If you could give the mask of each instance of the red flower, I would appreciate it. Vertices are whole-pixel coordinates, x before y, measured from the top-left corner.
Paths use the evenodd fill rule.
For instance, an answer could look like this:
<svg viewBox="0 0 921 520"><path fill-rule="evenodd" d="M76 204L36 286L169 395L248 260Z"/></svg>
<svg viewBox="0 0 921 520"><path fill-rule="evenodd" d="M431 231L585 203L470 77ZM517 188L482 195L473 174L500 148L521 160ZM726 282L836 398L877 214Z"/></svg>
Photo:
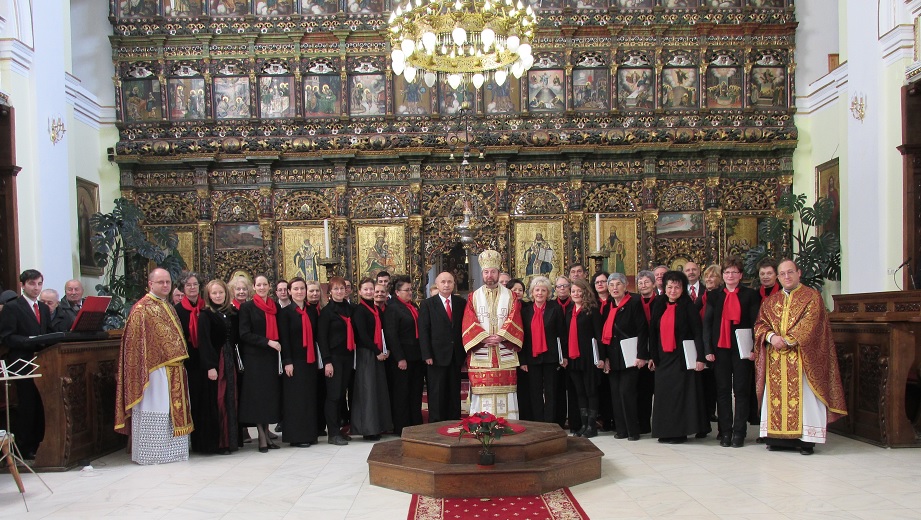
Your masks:
<svg viewBox="0 0 921 520"><path fill-rule="evenodd" d="M479 416L475 415L472 415L466 419L465 422L472 424L478 425L481 424L482 420Z"/></svg>

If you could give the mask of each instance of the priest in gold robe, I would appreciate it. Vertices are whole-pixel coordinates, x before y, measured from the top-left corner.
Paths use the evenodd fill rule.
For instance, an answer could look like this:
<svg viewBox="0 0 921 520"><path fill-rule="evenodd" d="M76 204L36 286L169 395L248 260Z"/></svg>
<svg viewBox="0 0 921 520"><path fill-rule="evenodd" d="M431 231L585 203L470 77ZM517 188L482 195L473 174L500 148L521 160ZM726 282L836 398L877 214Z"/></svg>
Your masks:
<svg viewBox="0 0 921 520"><path fill-rule="evenodd" d="M520 303L512 292L498 283L501 255L495 250L485 250L478 256L483 278L483 285L469 296L463 319L463 344L467 353L468 373L470 384L470 413L485 411L510 419L518 419L517 383L516 369L519 365L518 352L522 346L523 332L520 310Z"/></svg>
<svg viewBox="0 0 921 520"><path fill-rule="evenodd" d="M188 396L187 375L182 361L188 357L183 331L176 312L168 300L171 288L171 276L166 270L158 268L150 272L148 279L149 292L135 304L128 317L120 348L117 377L115 431L131 436L132 461L143 465L165 463L189 459L189 435L193 429Z"/></svg>
<svg viewBox="0 0 921 520"><path fill-rule="evenodd" d="M792 260L783 260L778 267L778 274L783 289L764 300L755 327L756 390L761 404L761 419L760 432L769 449L798 449L804 455L812 455L815 443L825 443L828 424L847 414L846 405L831 329L823 300L817 291L800 284L801 272Z"/></svg>

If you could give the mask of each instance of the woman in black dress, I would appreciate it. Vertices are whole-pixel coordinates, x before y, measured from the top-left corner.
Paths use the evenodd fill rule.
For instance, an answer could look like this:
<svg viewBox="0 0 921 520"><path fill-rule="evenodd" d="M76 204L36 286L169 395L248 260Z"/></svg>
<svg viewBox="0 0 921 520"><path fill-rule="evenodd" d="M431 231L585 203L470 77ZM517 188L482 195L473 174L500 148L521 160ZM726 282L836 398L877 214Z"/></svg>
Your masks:
<svg viewBox="0 0 921 520"><path fill-rule="evenodd" d="M535 276L531 282L531 302L523 302L521 309L524 332L523 348L520 353L522 370L528 374L529 394L522 394L519 386L519 402L530 399L530 406L534 420L551 423L555 421L557 377L559 366L567 367L568 361L564 354L561 360L562 344L567 341L562 308L556 301L550 300L551 285L549 279L543 276Z"/></svg>
<svg viewBox="0 0 921 520"><path fill-rule="evenodd" d="M201 295L201 290L204 284L199 274L194 272L188 272L179 280L178 287L183 293L182 299L174 306L185 336L188 356L184 363L188 376L188 387L192 419L195 424L207 422L209 394L206 373L202 368L198 330L200 313L205 306L205 302ZM214 437L213 432L207 432L196 427L190 437L191 450L200 453L213 453L214 449L209 440Z"/></svg>
<svg viewBox="0 0 921 520"><path fill-rule="evenodd" d="M202 451L228 454L238 449L237 392L237 341L238 319L237 312L233 305L229 289L223 280L211 280L205 287L203 300L207 301L204 310L198 314L198 337L200 369L206 376L203 408L197 412L198 416L195 420L195 430L199 432Z"/></svg>
<svg viewBox="0 0 921 520"><path fill-rule="evenodd" d="M394 297L388 306L384 316L384 331L388 348L391 353L389 361L390 365L392 392L391 406L395 435L401 436L403 427L423 424L422 399L426 369L426 364L423 360L419 339L419 309L412 300L413 294L412 284L408 275L398 275L393 280Z"/></svg>
<svg viewBox="0 0 921 520"><path fill-rule="evenodd" d="M283 385L283 413L284 419L283 440L292 446L305 448L317 443L317 403L316 398L318 350L316 344L317 310L306 302L307 286L304 278L296 277L289 282L288 290L292 303L281 310L279 316L282 351L282 362L284 366Z"/></svg>
<svg viewBox="0 0 921 520"><path fill-rule="evenodd" d="M664 295L654 302L650 330L650 343L653 359L651 363L655 376L655 403L652 420L652 436L658 438L659 442L677 444L685 442L688 435L695 435L699 438L705 437L710 430L703 399L703 387L700 372L704 370L705 348L702 337L700 318L697 308L686 292L688 281L684 273L677 271L668 271L663 276ZM684 341L692 341L696 352L696 361L693 369L687 369Z"/></svg>
<svg viewBox="0 0 921 520"><path fill-rule="evenodd" d="M578 279L572 282L571 295L573 305L566 317L568 332L567 338L569 365L567 369L576 391L583 427L574 436L597 437L596 421L599 401L598 390L604 364L602 354L599 349L602 323L594 292L585 279Z"/></svg>
<svg viewBox="0 0 921 520"><path fill-rule="evenodd" d="M389 350L384 352L383 317L384 311L378 307L374 300L375 282L372 278L364 278L359 283L359 302L354 308L353 323L356 347L356 363L354 393L351 410L351 433L362 435L367 440L378 440L383 432L393 429L386 369L386 361L389 356Z"/></svg>
<svg viewBox="0 0 921 520"><path fill-rule="evenodd" d="M355 356L355 339L352 322L353 312L352 305L346 300L347 294L345 279L333 276L329 281L330 300L320 313L318 321L318 341L326 379L326 389L327 393L324 408L328 432L328 443L336 445L347 445L351 437L340 432L340 405L344 400L347 387L352 373Z"/></svg>
<svg viewBox="0 0 921 520"><path fill-rule="evenodd" d="M242 387L239 416L241 422L255 424L258 432L259 451L264 453L271 449L278 449L277 445L270 440L268 434L268 424L277 423L280 418L281 388L280 372L281 364L280 356L281 344L277 317L280 309L277 303L269 298L270 284L265 276L260 275L255 278L253 299L242 304L240 308L240 340L243 352L245 375Z"/></svg>
<svg viewBox="0 0 921 520"><path fill-rule="evenodd" d="M620 273L612 273L608 278L609 305L602 329L601 342L605 350L605 372L607 373L617 439L627 438L631 441L639 440L641 431L638 415L638 382L639 372L645 365L649 358L648 345L648 328L640 297L627 292L627 277ZM629 365L625 362L623 344L631 344L636 356Z"/></svg>

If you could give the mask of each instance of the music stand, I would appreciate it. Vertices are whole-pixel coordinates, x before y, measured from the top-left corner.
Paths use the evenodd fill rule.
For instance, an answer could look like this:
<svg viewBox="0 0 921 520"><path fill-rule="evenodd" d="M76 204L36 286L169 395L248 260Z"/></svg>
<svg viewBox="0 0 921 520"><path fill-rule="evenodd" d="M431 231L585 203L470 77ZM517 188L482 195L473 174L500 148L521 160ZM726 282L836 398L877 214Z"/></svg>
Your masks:
<svg viewBox="0 0 921 520"><path fill-rule="evenodd" d="M8 430L2 438L2 442L5 448L0 459L0 465L5 459L17 483L27 511L29 510L25 495L25 490L18 472L17 463L22 465L38 478L47 489L53 494L53 490L46 483L24 460L16 443L14 435L11 430L10 414L9 387L12 381L38 378L42 375L35 373L39 367L34 356L31 360L19 359L8 365L5 360L0 360L0 379L4 384L4 388L6 404L6 423Z"/></svg>

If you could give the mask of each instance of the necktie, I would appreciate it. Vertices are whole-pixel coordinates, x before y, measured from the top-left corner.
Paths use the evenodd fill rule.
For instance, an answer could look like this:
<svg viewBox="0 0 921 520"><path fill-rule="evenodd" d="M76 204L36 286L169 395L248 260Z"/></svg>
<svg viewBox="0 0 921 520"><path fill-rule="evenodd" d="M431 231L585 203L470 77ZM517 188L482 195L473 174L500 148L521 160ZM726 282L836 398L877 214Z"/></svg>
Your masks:
<svg viewBox="0 0 921 520"><path fill-rule="evenodd" d="M36 319L40 325L41 321L40 312L37 302L33 303L33 308L35 315Z"/></svg>
<svg viewBox="0 0 921 520"><path fill-rule="evenodd" d="M696 290L696 286L694 285L693 284L690 288L690 296L692 300L696 302L697 297Z"/></svg>
<svg viewBox="0 0 921 520"><path fill-rule="evenodd" d="M449 298L445 300L445 307L447 315L450 321L451 319L452 321L452 311L451 307L450 298Z"/></svg>

